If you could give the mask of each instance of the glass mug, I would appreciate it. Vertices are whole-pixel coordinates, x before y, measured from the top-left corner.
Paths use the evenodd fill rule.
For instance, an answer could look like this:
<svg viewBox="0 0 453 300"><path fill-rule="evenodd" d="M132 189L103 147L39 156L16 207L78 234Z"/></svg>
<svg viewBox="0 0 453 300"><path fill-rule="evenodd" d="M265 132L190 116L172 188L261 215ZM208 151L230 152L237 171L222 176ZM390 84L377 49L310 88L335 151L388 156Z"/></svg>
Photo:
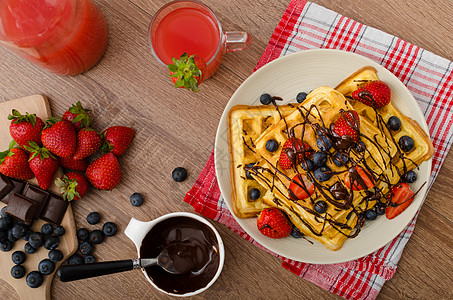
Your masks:
<svg viewBox="0 0 453 300"><path fill-rule="evenodd" d="M96 64L105 52L108 34L106 21L102 13L92 0L0 0L0 43L27 60L51 72L62 75L73 75L81 73L89 69Z"/></svg>
<svg viewBox="0 0 453 300"><path fill-rule="evenodd" d="M148 37L152 53L159 62L164 65L172 64L172 57L179 58L181 54L186 52L190 55L197 55L203 59L206 63L206 67L202 75L202 80L205 80L213 75L220 66L223 55L227 52L239 51L248 48L251 44L252 38L248 33L237 31L229 31L223 32L221 25L217 18L211 9L203 3L196 1L186 1L182 0L168 3L158 10L154 16L149 27Z"/></svg>

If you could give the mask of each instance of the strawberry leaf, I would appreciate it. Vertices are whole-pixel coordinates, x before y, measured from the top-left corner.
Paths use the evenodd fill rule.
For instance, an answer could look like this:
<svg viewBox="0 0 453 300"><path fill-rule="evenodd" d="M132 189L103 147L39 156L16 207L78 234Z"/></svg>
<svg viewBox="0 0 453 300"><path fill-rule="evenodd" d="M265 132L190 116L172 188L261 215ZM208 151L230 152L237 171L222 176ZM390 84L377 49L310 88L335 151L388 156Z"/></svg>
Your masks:
<svg viewBox="0 0 453 300"><path fill-rule="evenodd" d="M170 76L178 79L173 81L175 81L175 87L178 88L183 87L190 91L197 92L199 91L198 84L202 77L202 72L195 62L195 55L189 56L187 52L185 52L177 59L173 57L172 60L173 64L168 65L168 68L171 73Z"/></svg>

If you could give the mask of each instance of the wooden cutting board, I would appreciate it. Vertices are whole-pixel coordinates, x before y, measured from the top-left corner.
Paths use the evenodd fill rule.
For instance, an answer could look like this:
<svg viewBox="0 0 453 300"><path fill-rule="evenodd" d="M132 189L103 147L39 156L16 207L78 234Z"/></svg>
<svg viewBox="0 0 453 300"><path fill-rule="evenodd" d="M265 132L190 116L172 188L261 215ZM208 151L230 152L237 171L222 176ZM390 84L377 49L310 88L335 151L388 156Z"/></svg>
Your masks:
<svg viewBox="0 0 453 300"><path fill-rule="evenodd" d="M12 139L9 130L9 126L10 122L7 118L14 108L23 114L27 112L31 114L34 113L45 121L47 117L51 117L51 112L47 97L40 95L34 95L0 103L0 152L7 149ZM44 276L44 280L43 285L38 288L30 288L26 283L25 276L20 279L14 279L10 273L11 269L14 265L11 258L12 253L17 250L24 251L25 240L21 239L16 241L12 250L8 252L0 252L0 278L12 286L16 291L21 299L50 299L50 288L55 272L50 275ZM76 236L76 229L72 209L70 203L61 224L67 232L60 239L60 243L58 249L62 251L64 255L64 259L60 262L56 264L56 269L70 256L77 250L78 242ZM27 274L32 271L37 271L39 262L43 259L48 257L48 250L41 246L38 251L33 254L28 254L24 265ZM41 220L35 220L32 230L39 232L41 227L45 222ZM59 192L54 183L50 188L52 192ZM29 181L37 185L37 180L34 178ZM61 168L55 176L58 176L62 174ZM0 209L6 205L2 202L0 202Z"/></svg>

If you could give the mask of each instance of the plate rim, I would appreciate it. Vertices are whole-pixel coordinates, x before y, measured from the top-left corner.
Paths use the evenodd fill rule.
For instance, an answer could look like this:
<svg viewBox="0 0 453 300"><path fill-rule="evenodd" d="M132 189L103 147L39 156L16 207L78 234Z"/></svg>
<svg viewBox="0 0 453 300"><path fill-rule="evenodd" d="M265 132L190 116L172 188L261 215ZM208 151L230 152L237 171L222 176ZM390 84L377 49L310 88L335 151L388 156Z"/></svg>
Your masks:
<svg viewBox="0 0 453 300"><path fill-rule="evenodd" d="M232 101L241 91L247 87L247 83L276 64L280 63L285 60L292 59L296 56L316 55L318 52L322 55L327 55L331 54L358 57L381 72L387 73L387 76L393 77L403 89L412 102L417 104L415 111L408 116L413 118L413 114L418 114L423 120L422 124L419 124L429 137L429 130L426 121L426 119L414 97L407 87L391 72L383 66L367 57L356 53L335 49L310 49L308 50L303 50L279 57L267 63L247 77L235 91L230 98L223 111L217 127L214 150L214 161L216 176L220 173L218 169L219 149L218 145L220 139L220 135L224 133L226 124L222 126L227 120L229 110L233 107ZM247 220L236 217L230 204L227 200L221 183L218 179L218 184L221 194L228 209L235 220L246 233L263 247L267 250L275 253L283 257L291 259L295 261L316 264L326 264L341 263L354 260L368 255L380 249L389 243L399 235L417 215L424 202L428 188L430 184L430 177L432 169L432 158L419 165L427 167L426 176L427 183L422 186L418 193L417 198L423 198L419 203L417 208L407 221L398 226L398 233L389 235L385 241L376 246L374 250L365 254L357 255L352 255L347 258L341 259L306 260L299 257L283 254L277 249L263 245L264 238L249 233L241 224ZM227 164L229 168L230 157L228 150ZM229 183L232 175L227 171ZM332 252L342 251L341 249ZM315 243L320 243L316 240Z"/></svg>

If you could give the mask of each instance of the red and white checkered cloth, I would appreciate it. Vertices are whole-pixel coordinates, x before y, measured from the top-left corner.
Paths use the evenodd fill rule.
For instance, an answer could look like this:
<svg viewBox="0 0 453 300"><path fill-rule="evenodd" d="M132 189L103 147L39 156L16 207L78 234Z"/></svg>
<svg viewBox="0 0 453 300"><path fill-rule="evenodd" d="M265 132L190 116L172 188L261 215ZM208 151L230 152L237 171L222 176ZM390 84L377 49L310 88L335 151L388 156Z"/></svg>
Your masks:
<svg viewBox="0 0 453 300"><path fill-rule="evenodd" d="M255 70L281 56L306 49L325 48L345 50L356 53L374 60L395 74L411 91L425 115L435 149L430 184L435 180L442 163L452 144L453 130L452 90L453 78L453 63L396 37L357 22L316 4L300 0L293 0L288 6L271 39ZM285 268L327 290L347 299L375 299L385 282L393 277L403 250L414 229L417 215L406 228L391 242L379 250L365 257L345 263L326 265L317 265L298 262L281 257ZM193 188L187 194L184 200L195 208L196 212L221 223L259 247L264 248L247 235L234 219L223 201L215 175L213 152Z"/></svg>

